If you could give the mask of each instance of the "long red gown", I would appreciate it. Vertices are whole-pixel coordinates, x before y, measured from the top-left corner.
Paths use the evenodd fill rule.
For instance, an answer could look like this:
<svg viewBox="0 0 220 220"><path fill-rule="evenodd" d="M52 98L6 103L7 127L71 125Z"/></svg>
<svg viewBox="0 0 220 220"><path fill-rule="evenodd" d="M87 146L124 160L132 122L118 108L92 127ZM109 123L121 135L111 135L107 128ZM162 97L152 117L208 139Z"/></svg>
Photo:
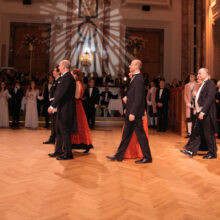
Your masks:
<svg viewBox="0 0 220 220"><path fill-rule="evenodd" d="M141 149L135 132L134 131L131 139L131 140L124 156L124 159L130 159L143 158L142 150ZM147 137L148 139L148 126L147 117L145 114L145 117L143 121L143 126Z"/></svg>
<svg viewBox="0 0 220 220"><path fill-rule="evenodd" d="M77 81L77 84L81 87L81 91L80 98L76 100L76 107L77 119L78 133L74 134L71 135L71 141L73 149L84 149L88 150L91 148L93 148L92 143L92 139L90 129L88 125L87 119L86 116L82 103L81 99L83 98L84 90L82 85L81 82Z"/></svg>

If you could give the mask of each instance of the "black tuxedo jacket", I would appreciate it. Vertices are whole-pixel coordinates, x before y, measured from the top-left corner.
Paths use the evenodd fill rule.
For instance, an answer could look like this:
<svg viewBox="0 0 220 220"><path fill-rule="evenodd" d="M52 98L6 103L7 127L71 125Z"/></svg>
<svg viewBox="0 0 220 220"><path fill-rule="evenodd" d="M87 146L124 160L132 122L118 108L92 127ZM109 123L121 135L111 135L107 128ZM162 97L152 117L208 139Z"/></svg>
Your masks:
<svg viewBox="0 0 220 220"><path fill-rule="evenodd" d="M64 128L68 130L68 132L72 133L77 133L77 120L76 111L75 96L76 84L75 80L72 75L68 72L62 76L58 82L56 90L54 95L54 99L51 105L54 108L58 108L57 115L57 120L58 120L62 123Z"/></svg>
<svg viewBox="0 0 220 220"><path fill-rule="evenodd" d="M14 88L10 90L10 93L12 97L11 100L13 110L14 109L20 109L21 107L21 103L23 95L23 90L21 88L17 90L17 93L15 93Z"/></svg>
<svg viewBox="0 0 220 220"><path fill-rule="evenodd" d="M198 102L199 106L202 107L201 112L205 113L205 115L209 115L212 121L214 127L216 130L216 107L215 103L216 87L214 83L210 80L207 80L203 86L201 90L199 95Z"/></svg>
<svg viewBox="0 0 220 220"><path fill-rule="evenodd" d="M91 96L90 95L90 87L87 87L84 93L84 96L83 96L85 99L85 104L88 108L88 106L94 107L96 103L98 106L99 102L99 92L98 88L94 87L93 86L93 90Z"/></svg>
<svg viewBox="0 0 220 220"><path fill-rule="evenodd" d="M219 119L220 120L220 91L217 91L216 94L215 98L217 98L215 99L219 101L217 104L216 102L217 114L217 119Z"/></svg>
<svg viewBox="0 0 220 220"><path fill-rule="evenodd" d="M157 89L156 94L156 103L162 103L164 108L167 108L168 106L170 94L169 96L169 90L166 88L164 88L160 99L160 89L161 88Z"/></svg>
<svg viewBox="0 0 220 220"><path fill-rule="evenodd" d="M145 89L144 82L143 78L141 74L136 74L138 75L135 75L129 86L129 88L127 92L127 96L126 111L126 116L128 117L130 114L135 115L136 118L140 118L144 116L145 114Z"/></svg>
<svg viewBox="0 0 220 220"><path fill-rule="evenodd" d="M51 101L54 100L54 97L57 86L61 78L60 76L58 79L57 77L56 81L55 79L50 90L50 97Z"/></svg>

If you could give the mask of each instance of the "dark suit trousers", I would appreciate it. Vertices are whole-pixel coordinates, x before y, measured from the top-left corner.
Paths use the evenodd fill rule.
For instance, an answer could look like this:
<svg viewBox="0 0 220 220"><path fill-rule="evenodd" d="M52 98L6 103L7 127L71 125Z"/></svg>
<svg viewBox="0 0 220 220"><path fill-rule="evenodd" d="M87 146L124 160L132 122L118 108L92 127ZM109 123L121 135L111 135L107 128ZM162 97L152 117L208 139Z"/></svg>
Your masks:
<svg viewBox="0 0 220 220"><path fill-rule="evenodd" d="M94 128L95 124L95 118L96 110L94 106L87 106L86 109L86 114L89 126L91 127L89 128Z"/></svg>
<svg viewBox="0 0 220 220"><path fill-rule="evenodd" d="M57 134L56 148L55 151L56 153L60 153L64 151L64 155L67 156L72 156L72 151L71 138L71 134L70 130L63 125L61 121L57 118L56 122Z"/></svg>
<svg viewBox="0 0 220 220"><path fill-rule="evenodd" d="M160 107L157 108L158 112L158 129L161 130L167 130L168 124L168 108Z"/></svg>
<svg viewBox="0 0 220 220"><path fill-rule="evenodd" d="M137 138L141 148L143 154L145 158L150 159L151 159L151 154L147 137L143 127L143 120L141 119L137 119L136 117L135 121L131 122L129 120L126 116L124 129L123 133L122 140L119 147L117 152L115 156L116 156L117 160L121 161L122 160L127 149L133 133L135 131Z"/></svg>
<svg viewBox="0 0 220 220"><path fill-rule="evenodd" d="M51 135L49 139L51 141L55 141L56 137L56 119L57 113L53 113L55 114L52 114L51 119Z"/></svg>
<svg viewBox="0 0 220 220"><path fill-rule="evenodd" d="M194 126L192 132L192 134L189 141L185 147L188 150L196 154L200 147L201 143L206 143L206 144L208 148L209 154L216 156L217 150L216 141L214 135L215 131L211 121L211 119L209 115L206 115L203 120L201 120L198 118L198 114L197 113Z"/></svg>
<svg viewBox="0 0 220 220"><path fill-rule="evenodd" d="M18 107L14 107L13 111L12 115L13 113L12 118L13 122L12 120L12 126L14 126L18 127L19 126L20 112L20 106Z"/></svg>

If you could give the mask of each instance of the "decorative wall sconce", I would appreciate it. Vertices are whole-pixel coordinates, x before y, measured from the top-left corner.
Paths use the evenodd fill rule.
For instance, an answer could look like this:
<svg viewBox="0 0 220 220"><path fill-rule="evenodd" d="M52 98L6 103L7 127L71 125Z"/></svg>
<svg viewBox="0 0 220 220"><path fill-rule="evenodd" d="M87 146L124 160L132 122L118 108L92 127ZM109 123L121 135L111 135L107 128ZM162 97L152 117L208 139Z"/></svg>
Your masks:
<svg viewBox="0 0 220 220"><path fill-rule="evenodd" d="M55 27L56 33L58 33L62 31L63 27L63 23L60 18L61 17L57 17L55 21Z"/></svg>

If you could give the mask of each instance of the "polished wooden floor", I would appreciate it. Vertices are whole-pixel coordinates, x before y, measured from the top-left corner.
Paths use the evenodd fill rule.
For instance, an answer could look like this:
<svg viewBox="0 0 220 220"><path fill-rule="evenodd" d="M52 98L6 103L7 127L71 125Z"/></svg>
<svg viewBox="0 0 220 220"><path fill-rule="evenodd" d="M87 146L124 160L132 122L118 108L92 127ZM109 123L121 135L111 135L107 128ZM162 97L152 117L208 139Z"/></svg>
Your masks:
<svg viewBox="0 0 220 220"><path fill-rule="evenodd" d="M153 158L153 164L136 165L133 160L126 160L122 162L110 162L104 156L114 154L121 137L121 126L113 127L100 127L92 132L95 148L89 155L85 155L80 152L75 152L75 159L71 161L58 161L47 156L48 153L53 151L53 145L45 145L41 143L49 137L49 131L42 128L37 130L18 129L20 130L0 129L0 136L0 220L39 220L43 219L54 220L82 220L86 219L103 220L137 220L141 219L146 220L176 220L183 219L214 220L220 219L220 160L203 160L201 155L191 159L179 152L186 140L172 133L163 133L159 134L154 131L150 131L150 142Z"/></svg>

